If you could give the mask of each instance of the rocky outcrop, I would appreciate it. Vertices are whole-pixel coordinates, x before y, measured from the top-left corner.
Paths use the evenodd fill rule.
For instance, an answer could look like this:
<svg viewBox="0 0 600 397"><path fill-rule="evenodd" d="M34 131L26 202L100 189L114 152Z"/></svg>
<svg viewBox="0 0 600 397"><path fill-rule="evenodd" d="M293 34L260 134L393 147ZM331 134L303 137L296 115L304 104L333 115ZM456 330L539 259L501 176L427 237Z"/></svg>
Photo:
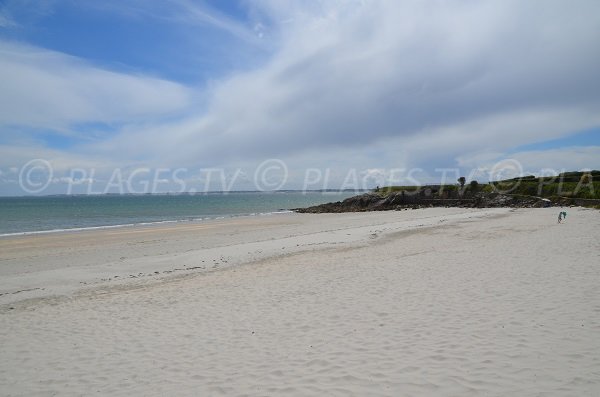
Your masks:
<svg viewBox="0 0 600 397"><path fill-rule="evenodd" d="M367 193L336 202L323 204L306 208L295 209L296 212L305 213L330 213L376 211L395 210L407 208L442 207L460 207L483 208L505 207L522 208L537 208L551 205L550 201L539 197L508 195L493 193L488 194L482 193L462 198L435 198L418 194L410 194L406 192L395 192L384 196L374 193Z"/></svg>

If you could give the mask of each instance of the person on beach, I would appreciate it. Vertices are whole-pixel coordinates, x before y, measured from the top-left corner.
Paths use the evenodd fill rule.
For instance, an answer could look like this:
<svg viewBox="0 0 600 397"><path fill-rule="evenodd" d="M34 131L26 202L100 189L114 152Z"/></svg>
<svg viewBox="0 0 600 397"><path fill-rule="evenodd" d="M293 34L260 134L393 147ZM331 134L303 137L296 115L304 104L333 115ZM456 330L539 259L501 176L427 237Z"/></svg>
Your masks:
<svg viewBox="0 0 600 397"><path fill-rule="evenodd" d="M565 211L561 211L560 213L559 211L558 222L559 223L561 223L563 219L567 219L566 218L567 213Z"/></svg>

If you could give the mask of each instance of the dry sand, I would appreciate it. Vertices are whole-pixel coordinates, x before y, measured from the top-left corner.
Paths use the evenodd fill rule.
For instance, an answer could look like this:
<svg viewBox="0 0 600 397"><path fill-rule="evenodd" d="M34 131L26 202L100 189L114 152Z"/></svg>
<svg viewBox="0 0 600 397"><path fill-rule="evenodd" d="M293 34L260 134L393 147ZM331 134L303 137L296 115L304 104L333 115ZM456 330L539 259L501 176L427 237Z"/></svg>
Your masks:
<svg viewBox="0 0 600 397"><path fill-rule="evenodd" d="M430 209L396 212L328 215L285 215L196 223L0 238L0 395L189 395L490 396L600 396L600 211L571 208L565 224L556 224L557 209L495 210Z"/></svg>

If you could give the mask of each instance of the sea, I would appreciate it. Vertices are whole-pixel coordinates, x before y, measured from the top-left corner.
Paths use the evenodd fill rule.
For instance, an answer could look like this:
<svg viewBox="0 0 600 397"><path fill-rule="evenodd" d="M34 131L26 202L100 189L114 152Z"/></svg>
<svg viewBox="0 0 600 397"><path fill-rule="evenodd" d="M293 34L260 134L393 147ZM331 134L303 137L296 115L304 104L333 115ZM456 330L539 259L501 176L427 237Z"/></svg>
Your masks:
<svg viewBox="0 0 600 397"><path fill-rule="evenodd" d="M293 209L342 200L356 194L356 192L321 192L279 191L275 192L240 192L189 194L131 195L97 195L0 197L0 236L43 233L71 230L79 230L159 223L199 221L222 218L246 216L265 216L280 213L289 212Z"/></svg>

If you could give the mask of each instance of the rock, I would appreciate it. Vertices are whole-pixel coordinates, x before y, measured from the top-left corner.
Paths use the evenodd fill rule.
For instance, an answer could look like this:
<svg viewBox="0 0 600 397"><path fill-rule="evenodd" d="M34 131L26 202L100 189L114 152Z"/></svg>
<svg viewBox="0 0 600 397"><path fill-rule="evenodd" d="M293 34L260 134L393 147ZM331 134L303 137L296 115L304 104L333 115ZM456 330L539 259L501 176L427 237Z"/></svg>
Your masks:
<svg viewBox="0 0 600 397"><path fill-rule="evenodd" d="M329 213L375 211L411 209L434 207L451 207L484 208L506 207L519 208L539 208L548 206L550 201L538 197L509 195L497 193L479 193L473 196L454 198L435 198L419 194L406 194L402 192L393 192L385 196L373 193L368 193L348 198L342 201L323 204L306 208L299 208L293 210L300 213Z"/></svg>

